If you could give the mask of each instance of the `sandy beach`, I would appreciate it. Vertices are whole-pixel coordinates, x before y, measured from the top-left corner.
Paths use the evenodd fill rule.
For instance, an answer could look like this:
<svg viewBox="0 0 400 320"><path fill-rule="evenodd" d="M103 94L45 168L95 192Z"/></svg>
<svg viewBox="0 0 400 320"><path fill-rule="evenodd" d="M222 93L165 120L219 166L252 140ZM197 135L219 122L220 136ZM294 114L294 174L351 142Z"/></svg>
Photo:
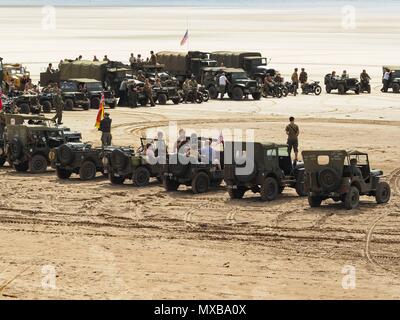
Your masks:
<svg viewBox="0 0 400 320"><path fill-rule="evenodd" d="M85 184L75 177L68 181L59 181L52 169L40 176L16 173L8 167L0 168L0 182L3 186L0 202L0 299L315 299L398 299L400 281L399 252L400 172L399 166L400 114L399 95L380 92L383 65L399 65L397 54L400 50L400 25L396 12L361 7L356 1L356 29L347 29L342 26L342 6L327 8L262 9L250 8L96 8L80 7L56 8L56 29L43 31L41 8L1 8L0 29L13 28L2 36L0 54L6 62L22 62L28 65L33 79L51 62L81 54L88 59L106 54L112 59L126 61L131 52L146 54L151 50L234 50L261 51L287 79L294 67L305 67L311 79L321 81L326 73L345 69L356 78L364 68L372 76L372 94L326 94L248 101L212 101L198 105L168 105L151 108L118 108L111 111L114 144L138 146L140 137L153 134L157 129L167 130L170 123L191 130L253 129L257 141L285 142L285 127L289 116L295 116L301 129L300 149L357 149L368 152L373 167L383 169L393 189L392 201L386 205L376 205L372 198L363 198L360 208L349 213L333 201L318 209L310 209L306 199L298 197L289 189L275 202L265 203L250 193L241 201L230 200L224 186L208 194L194 195L183 187L177 193L167 193L155 180L146 188L136 188L131 185L113 186L101 177ZM64 125L82 132L83 140L99 145L101 136L94 126L97 110L79 111L64 112ZM348 268L354 268L356 280L354 289L342 285ZM50 287L43 285L49 270L56 273L56 284ZM188 49L178 45L188 25L190 34Z"/></svg>

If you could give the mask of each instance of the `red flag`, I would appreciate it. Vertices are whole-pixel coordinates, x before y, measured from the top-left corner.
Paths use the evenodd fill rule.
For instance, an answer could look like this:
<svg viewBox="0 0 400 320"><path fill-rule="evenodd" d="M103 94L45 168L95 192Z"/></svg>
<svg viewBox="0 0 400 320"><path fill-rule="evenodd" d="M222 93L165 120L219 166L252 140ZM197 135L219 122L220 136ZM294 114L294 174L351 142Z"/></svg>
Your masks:
<svg viewBox="0 0 400 320"><path fill-rule="evenodd" d="M95 127L98 128L100 128L100 123L104 118L104 106L105 102L104 93L102 93L101 99L99 107L98 112L96 119Z"/></svg>
<svg viewBox="0 0 400 320"><path fill-rule="evenodd" d="M180 45L183 46L187 41L189 37L188 30L186 30L186 32L184 36L181 41Z"/></svg>
<svg viewBox="0 0 400 320"><path fill-rule="evenodd" d="M2 101L3 95L2 91L0 89L0 112L3 108L3 104Z"/></svg>

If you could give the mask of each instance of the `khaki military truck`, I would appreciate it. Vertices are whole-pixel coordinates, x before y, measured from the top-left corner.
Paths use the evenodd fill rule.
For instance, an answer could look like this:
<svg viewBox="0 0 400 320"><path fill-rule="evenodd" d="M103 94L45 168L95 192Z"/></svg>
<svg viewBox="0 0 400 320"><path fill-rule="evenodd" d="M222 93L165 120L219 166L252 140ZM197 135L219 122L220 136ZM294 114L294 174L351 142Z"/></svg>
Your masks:
<svg viewBox="0 0 400 320"><path fill-rule="evenodd" d="M331 199L337 202L342 201L347 210L355 209L359 206L360 196L366 196L375 197L377 203L382 204L386 203L390 200L391 190L389 184L383 180L383 173L381 170L371 169L368 154L357 151L335 150L302 151L306 173L305 184L305 189L308 194L308 199L310 207L319 207L324 200Z"/></svg>
<svg viewBox="0 0 400 320"><path fill-rule="evenodd" d="M161 181L162 165L155 156L153 158L146 155L146 145L150 144L155 147L158 143L158 139L141 138L141 146L134 152L127 150L117 149L113 151L109 160L105 160L107 163L106 169L112 184L120 184L127 180L132 180L133 184L138 187L142 187L148 185L150 181L150 178L156 178L160 183Z"/></svg>
<svg viewBox="0 0 400 320"><path fill-rule="evenodd" d="M16 171L23 172L30 170L31 173L42 173L46 171L48 165L50 164L49 153L51 149L59 146L69 141L74 142L78 142L81 138L81 134L76 132L72 132L67 128L63 128L52 125L53 120L39 115L32 115L6 114L5 117L4 150L8 163L14 167Z"/></svg>
<svg viewBox="0 0 400 320"><path fill-rule="evenodd" d="M53 149L49 153L49 158L51 162L51 167L55 169L59 179L69 179L73 173L79 175L81 180L86 181L95 179L97 171L104 174L102 159L101 157L103 149L92 147L92 144L77 142L69 142Z"/></svg>
<svg viewBox="0 0 400 320"><path fill-rule="evenodd" d="M30 73L23 65L19 63L9 64L2 64L3 81L7 84L12 82L14 85L16 89L21 91L24 90L23 78L29 79L30 77Z"/></svg>
<svg viewBox="0 0 400 320"><path fill-rule="evenodd" d="M304 189L304 178L305 174L303 162L293 163L288 151L288 146L284 144L252 142L242 142L225 142L225 158L224 179L227 185L229 194L232 199L238 199L243 198L244 194L250 190L254 193L259 193L263 201L271 201L276 199L283 191L287 187L294 188L299 196L306 196L307 194Z"/></svg>

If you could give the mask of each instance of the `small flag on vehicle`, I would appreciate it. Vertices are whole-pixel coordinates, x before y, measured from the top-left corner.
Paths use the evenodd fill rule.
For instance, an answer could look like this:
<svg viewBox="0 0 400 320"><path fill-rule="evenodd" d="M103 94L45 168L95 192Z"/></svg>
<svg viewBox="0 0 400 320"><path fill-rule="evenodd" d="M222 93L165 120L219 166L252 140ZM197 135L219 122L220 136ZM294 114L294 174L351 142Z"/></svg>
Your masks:
<svg viewBox="0 0 400 320"><path fill-rule="evenodd" d="M183 46L187 41L189 36L188 31L187 29L186 32L181 41L180 45Z"/></svg>
<svg viewBox="0 0 400 320"><path fill-rule="evenodd" d="M99 129L100 127L100 123L104 118L104 106L105 102L104 93L102 93L101 100L99 106L98 113L96 119L95 127Z"/></svg>

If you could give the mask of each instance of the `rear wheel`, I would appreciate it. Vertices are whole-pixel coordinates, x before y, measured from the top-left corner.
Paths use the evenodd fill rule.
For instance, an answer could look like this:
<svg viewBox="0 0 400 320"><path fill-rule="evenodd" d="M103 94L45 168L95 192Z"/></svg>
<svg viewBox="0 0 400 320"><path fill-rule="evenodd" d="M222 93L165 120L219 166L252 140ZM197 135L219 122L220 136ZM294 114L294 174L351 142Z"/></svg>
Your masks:
<svg viewBox="0 0 400 320"><path fill-rule="evenodd" d="M57 176L58 178L63 180L68 179L69 179L72 173L73 172L65 169L59 168L56 169Z"/></svg>
<svg viewBox="0 0 400 320"><path fill-rule="evenodd" d="M256 100L260 100L262 95L260 94L262 93L253 93L252 96L253 99Z"/></svg>
<svg viewBox="0 0 400 320"><path fill-rule="evenodd" d="M42 106L44 114L45 113L50 113L52 108L52 103L51 105L50 101L43 101Z"/></svg>
<svg viewBox="0 0 400 320"><path fill-rule="evenodd" d="M29 162L25 161L27 162L18 163L20 164L15 164L13 165L15 170L18 172L24 172L28 171L29 167Z"/></svg>
<svg viewBox="0 0 400 320"><path fill-rule="evenodd" d="M229 189L229 191L228 192L231 199L239 199L243 198L244 195L246 191L247 190L243 187L237 187L237 189Z"/></svg>
<svg viewBox="0 0 400 320"><path fill-rule="evenodd" d="M24 103L19 106L20 109L20 113L25 114L29 114L30 112L30 108L28 104Z"/></svg>
<svg viewBox="0 0 400 320"><path fill-rule="evenodd" d="M114 176L114 175L111 171L109 174L109 178L111 183L117 185L122 185L124 183L125 179L124 177L118 177Z"/></svg>
<svg viewBox="0 0 400 320"><path fill-rule="evenodd" d="M328 83L325 88L326 89L326 93L330 94L332 89L330 85Z"/></svg>
<svg viewBox="0 0 400 320"><path fill-rule="evenodd" d="M322 90L321 86L317 85L314 90L314 94L317 95L317 96L321 94Z"/></svg>
<svg viewBox="0 0 400 320"><path fill-rule="evenodd" d="M309 195L308 200L310 207L320 207L322 202L322 199L320 197L316 196L310 196Z"/></svg>
<svg viewBox="0 0 400 320"><path fill-rule="evenodd" d="M47 169L47 159L42 155L37 155L33 156L29 163L30 171L31 173L35 174L44 173Z"/></svg>
<svg viewBox="0 0 400 320"><path fill-rule="evenodd" d="M219 94L219 93L216 87L214 86L210 86L208 89L209 94L212 100L213 99L217 99Z"/></svg>
<svg viewBox="0 0 400 320"><path fill-rule="evenodd" d="M179 187L179 183L176 181L172 180L167 177L166 176L163 180L163 185L166 191L170 192L171 191L177 191L177 190Z"/></svg>
<svg viewBox="0 0 400 320"><path fill-rule="evenodd" d="M157 99L159 104L161 105L165 105L167 104L168 98L166 94L163 93L158 95L158 99Z"/></svg>
<svg viewBox="0 0 400 320"><path fill-rule="evenodd" d="M65 102L64 109L67 111L72 111L74 106L74 101L71 99L66 99Z"/></svg>
<svg viewBox="0 0 400 320"><path fill-rule="evenodd" d="M210 181L209 177L206 173L202 172L196 174L192 182L192 189L193 193L197 194L200 193L204 193L208 191L209 189Z"/></svg>
<svg viewBox="0 0 400 320"><path fill-rule="evenodd" d="M232 94L232 98L237 101L239 101L243 99L244 95L244 94L243 90L239 87L235 87L234 89L233 87Z"/></svg>
<svg viewBox="0 0 400 320"><path fill-rule="evenodd" d="M80 178L82 181L93 180L96 176L96 172L97 172L95 164L91 161L85 161L82 165L79 171Z"/></svg>
<svg viewBox="0 0 400 320"><path fill-rule="evenodd" d="M175 105L176 105L180 103L181 99L179 98L175 98L173 99L172 100Z"/></svg>
<svg viewBox="0 0 400 320"><path fill-rule="evenodd" d="M98 109L100 105L100 99L97 97L95 97L91 99L90 102L90 107L93 109Z"/></svg>
<svg viewBox="0 0 400 320"><path fill-rule="evenodd" d="M392 89L394 93L399 93L400 91L400 84L396 83L395 82L392 86Z"/></svg>
<svg viewBox="0 0 400 320"><path fill-rule="evenodd" d="M304 197L308 195L308 192L306 190L304 180L304 174L302 174L297 177L295 188L296 192L300 197Z"/></svg>
<svg viewBox="0 0 400 320"><path fill-rule="evenodd" d="M376 191L376 201L378 204L382 204L387 203L390 199L391 193L391 189L388 183L384 182L379 182Z"/></svg>
<svg viewBox="0 0 400 320"><path fill-rule="evenodd" d="M276 179L271 177L267 177L269 178L266 178L261 186L260 192L261 198L264 201L271 201L276 199L279 193L279 188L278 183Z"/></svg>
<svg viewBox="0 0 400 320"><path fill-rule="evenodd" d="M343 84L339 84L338 86L338 90L339 94L345 94L346 92L345 88Z"/></svg>
<svg viewBox="0 0 400 320"><path fill-rule="evenodd" d="M132 176L133 184L138 187L142 187L148 185L149 183L150 178L150 174L149 170L145 167L139 167L135 169Z"/></svg>
<svg viewBox="0 0 400 320"><path fill-rule="evenodd" d="M358 188L353 186L351 186L349 192L345 195L344 200L344 204L346 209L349 210L356 209L359 205L359 197L360 197Z"/></svg>

